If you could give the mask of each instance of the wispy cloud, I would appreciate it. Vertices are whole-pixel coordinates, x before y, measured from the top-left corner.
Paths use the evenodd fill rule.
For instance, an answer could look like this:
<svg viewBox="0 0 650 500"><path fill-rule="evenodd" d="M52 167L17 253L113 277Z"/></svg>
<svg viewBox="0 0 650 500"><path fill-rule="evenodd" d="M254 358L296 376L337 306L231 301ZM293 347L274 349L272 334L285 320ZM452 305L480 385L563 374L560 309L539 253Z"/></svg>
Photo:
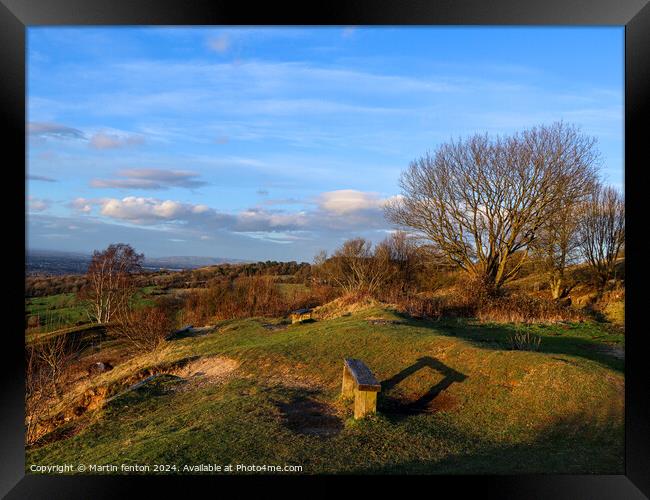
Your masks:
<svg viewBox="0 0 650 500"><path fill-rule="evenodd" d="M171 170L144 168L139 169L128 169L119 171L117 174L123 178L107 179L93 179L90 183L91 187L102 188L134 189L149 190L162 190L174 187L190 188L191 189L200 187L206 185L206 182L198 180L199 175L191 171Z"/></svg>
<svg viewBox="0 0 650 500"><path fill-rule="evenodd" d="M92 148L100 150L109 149L115 149L137 145L144 143L144 137L139 135L121 135L102 132L98 132L90 137L89 144Z"/></svg>
<svg viewBox="0 0 650 500"><path fill-rule="evenodd" d="M54 182L58 182L58 180L54 178L46 176L28 174L26 177L29 180L33 181Z"/></svg>
<svg viewBox="0 0 650 500"><path fill-rule="evenodd" d="M27 126L28 134L31 136L45 138L70 139L85 139L85 135L81 130L58 123L44 122L30 122Z"/></svg>

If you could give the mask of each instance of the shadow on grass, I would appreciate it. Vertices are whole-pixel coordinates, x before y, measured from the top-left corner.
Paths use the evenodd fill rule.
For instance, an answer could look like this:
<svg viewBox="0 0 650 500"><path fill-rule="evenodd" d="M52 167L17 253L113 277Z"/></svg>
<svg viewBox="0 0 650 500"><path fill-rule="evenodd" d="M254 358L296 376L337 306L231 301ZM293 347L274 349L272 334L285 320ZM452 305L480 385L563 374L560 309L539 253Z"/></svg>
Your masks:
<svg viewBox="0 0 650 500"><path fill-rule="evenodd" d="M580 337L570 332L570 327L563 326L569 330L565 333L556 332L562 326L549 325L546 331L535 330L542 338L540 348L537 352L552 354L562 354L580 357L594 361L621 373L624 371L624 359L608 351L612 348L605 343L588 338ZM412 326L427 328L445 336L461 338L480 348L495 350L512 350L509 337L518 328L513 325L473 324L468 320L443 320L435 322L415 319L399 314Z"/></svg>
<svg viewBox="0 0 650 500"><path fill-rule="evenodd" d="M416 362L402 370L389 379L381 382L382 388L380 395L381 411L393 420L399 420L413 414L431 412L447 408L452 402L447 398L439 398L440 393L445 390L454 383L460 383L467 379L467 376L447 366L438 360L429 356L419 358ZM426 368L434 370L445 376L442 380L433 386L424 394L414 401L405 401L385 394L398 384L420 370Z"/></svg>
<svg viewBox="0 0 650 500"><path fill-rule="evenodd" d="M352 474L532 474L546 473L597 474L624 474L624 433L622 420L610 422L606 425L600 425L583 415L572 415L559 418L539 428L534 435L519 442L501 443L493 441L483 440L479 437L461 434L459 441L465 443L473 443L462 452L441 456L438 460L430 458L419 460L415 458L400 460L388 464L364 467L351 471Z"/></svg>
<svg viewBox="0 0 650 500"><path fill-rule="evenodd" d="M320 438L330 438L340 433L344 429L343 420L337 415L333 406L318 398L320 392L306 389L289 390L288 398L282 401L278 400L272 401L282 414L283 423L288 429L297 434L316 436Z"/></svg>

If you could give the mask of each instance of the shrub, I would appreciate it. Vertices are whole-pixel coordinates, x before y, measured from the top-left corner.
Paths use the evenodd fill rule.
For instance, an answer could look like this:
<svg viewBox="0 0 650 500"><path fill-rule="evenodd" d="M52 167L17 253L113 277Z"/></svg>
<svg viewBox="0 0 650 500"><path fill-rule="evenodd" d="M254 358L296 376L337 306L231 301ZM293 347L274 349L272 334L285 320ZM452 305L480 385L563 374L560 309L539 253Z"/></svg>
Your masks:
<svg viewBox="0 0 650 500"><path fill-rule="evenodd" d="M207 289L194 291L185 295L184 305L180 314L184 323L197 324L205 324L212 321L260 316L274 317L287 315L292 310L303 308L312 308L333 299L335 295L335 290L327 285L318 284L305 291L294 291L291 295L282 294L272 276L256 275L249 277L242 277L235 280L230 280L215 282Z"/></svg>
<svg viewBox="0 0 650 500"><path fill-rule="evenodd" d="M583 319L583 315L580 311L549 299L520 294L513 294L508 296L497 297L484 302L478 306L476 317L482 321L516 323L548 323L566 321L574 321Z"/></svg>
<svg viewBox="0 0 650 500"><path fill-rule="evenodd" d="M112 334L129 342L135 348L147 351L152 351L159 347L164 342L166 337L171 333L174 327L174 322L164 309L158 306L150 306L138 309L121 311L117 317L117 321L110 326L110 330Z"/></svg>

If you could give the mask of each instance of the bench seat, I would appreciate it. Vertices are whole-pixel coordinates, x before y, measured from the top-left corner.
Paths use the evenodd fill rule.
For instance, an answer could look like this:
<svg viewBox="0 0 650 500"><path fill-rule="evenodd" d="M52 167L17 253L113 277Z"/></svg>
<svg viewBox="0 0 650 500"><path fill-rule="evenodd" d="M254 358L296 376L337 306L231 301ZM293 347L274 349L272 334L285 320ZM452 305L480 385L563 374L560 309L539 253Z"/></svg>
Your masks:
<svg viewBox="0 0 650 500"><path fill-rule="evenodd" d="M357 359L347 358L344 360L342 390L342 396L346 398L354 397L354 418L357 419L376 412L377 393L381 391L381 385L363 361Z"/></svg>

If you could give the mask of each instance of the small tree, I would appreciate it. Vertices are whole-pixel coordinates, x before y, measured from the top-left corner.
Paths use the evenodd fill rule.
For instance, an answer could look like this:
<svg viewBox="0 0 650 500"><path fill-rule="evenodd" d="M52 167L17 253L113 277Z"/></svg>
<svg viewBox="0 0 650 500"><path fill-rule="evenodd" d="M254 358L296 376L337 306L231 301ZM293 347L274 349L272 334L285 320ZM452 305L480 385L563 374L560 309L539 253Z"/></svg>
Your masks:
<svg viewBox="0 0 650 500"><path fill-rule="evenodd" d="M547 223L541 230L533 246L542 270L546 273L551 293L553 299L557 300L567 297L576 283L567 272L567 267L578 262L580 255L580 227L583 211L581 203L584 199L577 198L574 203L567 203L563 210L558 210L549 216ZM587 187L584 194L589 195Z"/></svg>
<svg viewBox="0 0 650 500"><path fill-rule="evenodd" d="M399 180L403 196L385 207L388 220L398 225L413 229L426 238L447 261L481 279L489 288L496 289L515 276L525 261L530 247L551 214L563 209L567 201L576 197L595 177L594 166L598 157L594 139L583 135L574 127L557 122L550 126L533 128L511 136L492 139L485 135L476 135L465 140L443 144L433 156L425 155L412 163Z"/></svg>
<svg viewBox="0 0 650 500"><path fill-rule="evenodd" d="M391 272L387 274L390 279L393 290L397 291L402 294L406 293L409 289L417 285L417 278L424 266L425 256L417 244L415 238L411 237L404 231L396 231L376 246L376 254L382 254L388 261L387 265L392 267Z"/></svg>
<svg viewBox="0 0 650 500"><path fill-rule="evenodd" d="M623 196L615 188L599 186L584 205L580 228L580 248L584 257L596 275L599 287L601 291L605 288L607 281L615 277L616 260L625 245L625 205Z"/></svg>
<svg viewBox="0 0 650 500"><path fill-rule="evenodd" d="M94 251L86 276L87 284L83 289L82 296L89 301L89 314L93 320L101 324L110 322L117 310L127 307L136 290L133 280L133 274L141 271L144 255L137 253L129 244L110 244L104 251Z"/></svg>
<svg viewBox="0 0 650 500"><path fill-rule="evenodd" d="M393 271L390 265L390 254L385 247L378 245L373 253L372 243L362 238L355 238L346 241L334 253L329 259L323 251L315 258L315 262L327 281L342 288L344 292L349 293L363 292L372 294L387 281Z"/></svg>

